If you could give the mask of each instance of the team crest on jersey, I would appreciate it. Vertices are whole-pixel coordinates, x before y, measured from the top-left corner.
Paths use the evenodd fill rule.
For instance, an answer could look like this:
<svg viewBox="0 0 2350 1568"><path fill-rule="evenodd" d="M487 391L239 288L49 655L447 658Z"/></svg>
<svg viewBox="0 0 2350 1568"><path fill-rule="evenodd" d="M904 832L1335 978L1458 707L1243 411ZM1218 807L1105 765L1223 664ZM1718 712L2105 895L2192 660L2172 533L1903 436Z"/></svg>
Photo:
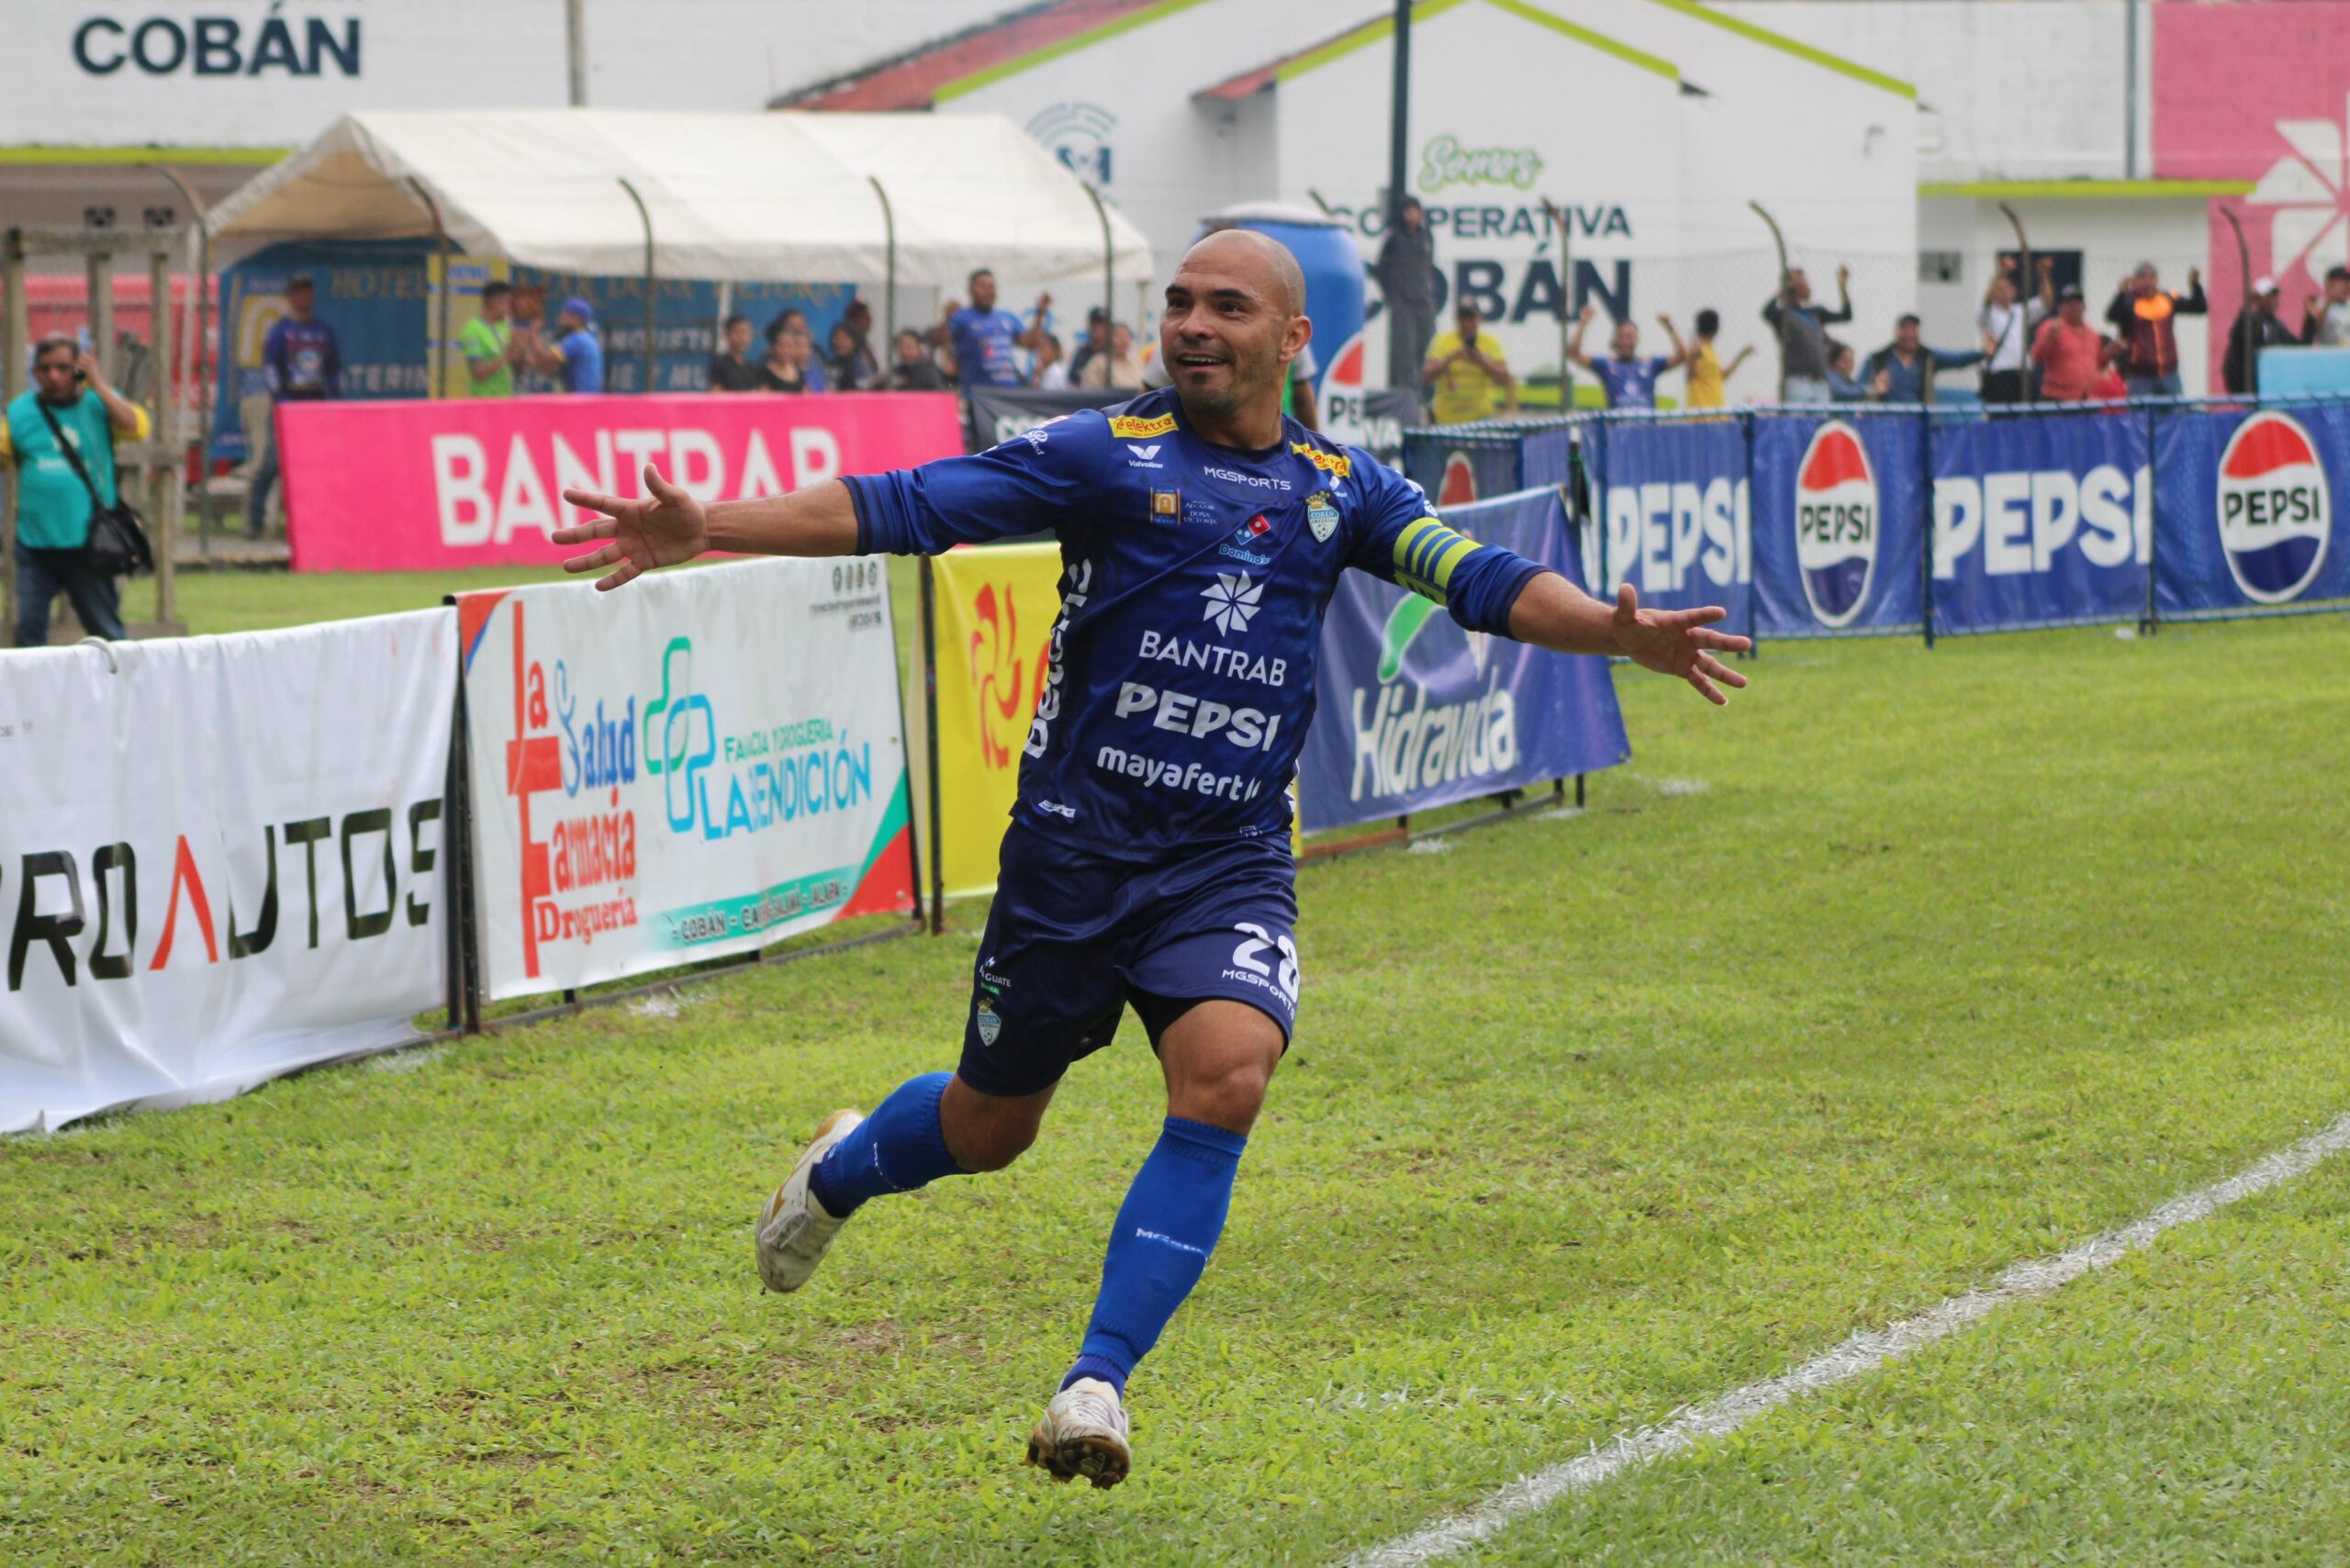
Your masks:
<svg viewBox="0 0 2350 1568"><path fill-rule="evenodd" d="M1109 421L1113 437L1124 441L1136 441L1170 433L1176 429L1176 420L1170 413L1150 418L1129 416L1113 416Z"/></svg>
<svg viewBox="0 0 2350 1568"><path fill-rule="evenodd" d="M1326 452L1304 442L1292 442L1292 453L1304 458L1315 467L1339 480L1350 477L1350 460L1343 454Z"/></svg>
<svg viewBox="0 0 2350 1568"><path fill-rule="evenodd" d="M1181 499L1180 489L1152 489L1149 493L1149 514L1155 520L1177 521L1181 515Z"/></svg>
<svg viewBox="0 0 2350 1568"><path fill-rule="evenodd" d="M1333 498L1327 491L1320 491L1308 498L1307 511L1311 532L1316 543L1327 543L1337 529L1339 521L1339 514Z"/></svg>
<svg viewBox="0 0 2350 1568"><path fill-rule="evenodd" d="M975 1020L977 1030L984 1045L990 1047L996 1043L1002 1029L1002 1019L994 1011L990 998L983 997L976 1002Z"/></svg>

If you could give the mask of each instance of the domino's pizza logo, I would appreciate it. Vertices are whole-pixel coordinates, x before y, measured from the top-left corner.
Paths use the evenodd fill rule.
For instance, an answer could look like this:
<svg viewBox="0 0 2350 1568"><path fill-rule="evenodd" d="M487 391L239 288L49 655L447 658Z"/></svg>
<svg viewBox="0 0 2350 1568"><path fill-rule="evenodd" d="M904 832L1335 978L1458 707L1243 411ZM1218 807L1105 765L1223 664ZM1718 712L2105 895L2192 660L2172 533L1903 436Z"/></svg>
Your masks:
<svg viewBox="0 0 2350 1568"><path fill-rule="evenodd" d="M2218 524L2222 551L2236 585L2253 601L2274 604L2291 600L2306 589L2316 576L2326 555L2331 522L2330 489L2311 436L2297 420L2281 411L2262 411L2239 425L2222 453L2217 484Z"/></svg>
<svg viewBox="0 0 2350 1568"><path fill-rule="evenodd" d="M1818 426L1807 447L1797 471L1796 507L1797 554L1804 591L1816 621L1835 629L1853 622L1865 604L1878 555L1879 490L1867 451L1852 424L1831 420Z"/></svg>

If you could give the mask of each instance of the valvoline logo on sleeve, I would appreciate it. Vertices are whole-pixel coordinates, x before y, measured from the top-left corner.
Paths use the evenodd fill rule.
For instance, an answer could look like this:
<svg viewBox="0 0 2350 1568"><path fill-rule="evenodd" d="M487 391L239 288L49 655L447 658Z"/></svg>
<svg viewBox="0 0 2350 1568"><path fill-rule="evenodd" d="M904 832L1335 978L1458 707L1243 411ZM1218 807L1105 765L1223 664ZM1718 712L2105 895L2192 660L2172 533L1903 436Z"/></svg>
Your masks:
<svg viewBox="0 0 2350 1568"><path fill-rule="evenodd" d="M1821 423L1809 441L1796 474L1796 550L1805 593L1814 616L1824 627L1841 627L1853 622L1866 602L1878 551L1878 488L1869 456L1855 429L1842 420Z"/></svg>
<svg viewBox="0 0 2350 1568"><path fill-rule="evenodd" d="M2239 425L2222 454L2217 485L2217 517L2221 547L2235 583L2248 598L2262 604L2290 601L2307 588L2324 561L2331 528L2330 489L2312 439L2300 421L2281 411L2262 411Z"/></svg>

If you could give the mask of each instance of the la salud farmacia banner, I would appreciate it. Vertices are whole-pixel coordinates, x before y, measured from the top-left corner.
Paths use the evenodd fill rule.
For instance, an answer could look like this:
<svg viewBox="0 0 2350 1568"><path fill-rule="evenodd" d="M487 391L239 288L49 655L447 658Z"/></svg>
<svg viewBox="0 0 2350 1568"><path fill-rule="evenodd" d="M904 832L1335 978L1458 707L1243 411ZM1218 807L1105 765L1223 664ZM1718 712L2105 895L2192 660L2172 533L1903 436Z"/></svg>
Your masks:
<svg viewBox="0 0 2350 1568"><path fill-rule="evenodd" d="M733 563L649 576L613 594L563 583L459 596L483 980L492 999L565 989L756 947L851 915L915 907L896 651L883 562L878 556Z"/></svg>
<svg viewBox="0 0 2350 1568"><path fill-rule="evenodd" d="M547 564L565 553L549 539L554 529L594 516L565 506L560 493L574 487L625 497L638 497L646 463L704 502L780 494L845 476L905 467L961 452L955 398L946 393L873 393L836 396L761 394L290 403L277 409L294 570L438 570L503 563Z"/></svg>
<svg viewBox="0 0 2350 1568"><path fill-rule="evenodd" d="M1630 748L1605 660L1563 655L1488 633L1466 632L1429 600L1363 573L1344 574L1329 606L1321 644L1316 711L1301 756L1297 791L1303 828L1311 832L1445 805L1628 762ZM1445 510L1446 521L1473 539L1504 546L1583 583L1558 492L1547 487Z"/></svg>

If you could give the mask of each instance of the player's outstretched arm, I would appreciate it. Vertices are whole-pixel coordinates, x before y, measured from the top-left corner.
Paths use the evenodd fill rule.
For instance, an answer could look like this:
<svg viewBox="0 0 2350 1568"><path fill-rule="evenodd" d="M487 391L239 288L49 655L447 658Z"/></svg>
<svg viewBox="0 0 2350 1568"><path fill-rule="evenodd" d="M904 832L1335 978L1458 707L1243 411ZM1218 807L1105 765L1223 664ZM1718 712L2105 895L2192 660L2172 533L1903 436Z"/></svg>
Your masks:
<svg viewBox="0 0 2350 1568"><path fill-rule="evenodd" d="M1720 663L1716 652L1742 652L1751 647L1751 639L1710 629L1728 613L1718 606L1679 610L1642 610L1632 584L1621 584L1614 609L1581 591L1557 573L1545 571L1529 579L1509 610L1509 635L1515 639L1566 653L1622 655L1647 668L1687 681L1699 693L1717 705L1728 702L1720 687L1745 688L1746 677Z"/></svg>
<svg viewBox="0 0 2350 1568"><path fill-rule="evenodd" d="M558 545L600 543L599 547L563 563L568 574L605 571L595 586L608 592L656 567L680 564L709 550L796 556L834 556L856 553L858 525L847 486L837 480L781 496L704 504L667 481L648 463L643 471L644 498L624 498L576 488L563 491L568 505L606 514L597 521L558 529L552 537Z"/></svg>

